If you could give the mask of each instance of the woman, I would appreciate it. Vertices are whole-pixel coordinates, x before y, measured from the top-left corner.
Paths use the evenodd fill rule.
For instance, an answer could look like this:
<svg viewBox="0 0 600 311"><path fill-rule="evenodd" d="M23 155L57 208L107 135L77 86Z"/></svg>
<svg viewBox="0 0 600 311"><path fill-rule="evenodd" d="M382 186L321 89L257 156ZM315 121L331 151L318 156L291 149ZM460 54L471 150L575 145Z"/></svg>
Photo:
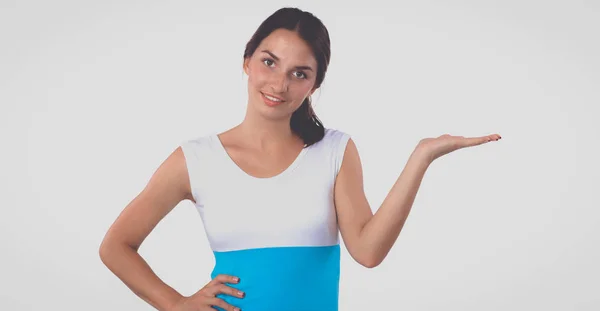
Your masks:
<svg viewBox="0 0 600 311"><path fill-rule="evenodd" d="M325 26L312 14L293 8L282 8L264 21L247 44L243 57L243 68L248 77L248 104L245 118L239 125L223 133L204 136L182 143L156 171L146 187L125 209L108 231L100 249L101 259L133 292L159 310L177 311L224 310L337 310L340 254L338 229L352 258L365 267L376 267L384 259L397 238L407 217L424 173L433 160L452 151L500 139L499 135L470 138L446 135L420 140L402 173L375 215L371 211L363 191L361 162L354 141L345 132L324 128L311 107L310 97L323 81L330 58L330 40ZM142 242L160 220L184 198L192 201L200 213L216 262L209 283L193 295L184 297L159 279L137 252Z"/></svg>

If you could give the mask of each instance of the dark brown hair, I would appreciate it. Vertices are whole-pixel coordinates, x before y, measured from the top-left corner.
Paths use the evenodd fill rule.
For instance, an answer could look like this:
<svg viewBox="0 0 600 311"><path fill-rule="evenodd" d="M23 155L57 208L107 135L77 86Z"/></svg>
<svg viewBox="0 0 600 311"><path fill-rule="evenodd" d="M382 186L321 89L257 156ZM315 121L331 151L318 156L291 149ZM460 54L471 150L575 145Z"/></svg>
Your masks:
<svg viewBox="0 0 600 311"><path fill-rule="evenodd" d="M294 31L310 46L317 62L317 73L314 88L319 88L324 79L330 60L330 41L328 32L322 21L310 13L297 8L285 7L275 12L262 22L256 31L246 45L243 57L245 59L251 57L262 41L265 38L274 31L281 28ZM324 127L322 123L316 115L311 105L311 99L309 95L292 115L290 122L291 130L302 138L307 147L321 140L324 136Z"/></svg>

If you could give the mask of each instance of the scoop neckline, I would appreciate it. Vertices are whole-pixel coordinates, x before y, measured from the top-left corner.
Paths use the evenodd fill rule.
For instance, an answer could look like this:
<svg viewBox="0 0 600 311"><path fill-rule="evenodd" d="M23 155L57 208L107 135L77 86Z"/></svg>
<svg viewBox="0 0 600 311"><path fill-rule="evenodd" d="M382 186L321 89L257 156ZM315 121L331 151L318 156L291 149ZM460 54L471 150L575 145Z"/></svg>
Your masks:
<svg viewBox="0 0 600 311"><path fill-rule="evenodd" d="M250 179L258 181L271 181L280 179L294 171L301 161L304 156L307 152L309 147L303 147L294 160L286 169L276 175L268 177L259 177L252 175L248 173L239 166L233 159L228 152L218 135L218 133L213 133L210 138L215 142L221 154L225 157L225 161L231 166L239 173Z"/></svg>

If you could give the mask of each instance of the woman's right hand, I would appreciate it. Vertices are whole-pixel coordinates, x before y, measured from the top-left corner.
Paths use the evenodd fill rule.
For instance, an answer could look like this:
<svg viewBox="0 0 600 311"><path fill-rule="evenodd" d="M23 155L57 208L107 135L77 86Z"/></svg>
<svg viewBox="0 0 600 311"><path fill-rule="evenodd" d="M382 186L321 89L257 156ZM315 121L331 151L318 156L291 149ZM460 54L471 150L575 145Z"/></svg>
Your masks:
<svg viewBox="0 0 600 311"><path fill-rule="evenodd" d="M223 300L216 297L220 293L240 298L244 298L244 293L234 288L225 285L224 283L238 283L239 279L233 276L220 274L213 279L197 292L191 296L183 298L176 303L170 311L215 311L214 306L222 308L223 310L232 311L240 311L240 309L227 303Z"/></svg>

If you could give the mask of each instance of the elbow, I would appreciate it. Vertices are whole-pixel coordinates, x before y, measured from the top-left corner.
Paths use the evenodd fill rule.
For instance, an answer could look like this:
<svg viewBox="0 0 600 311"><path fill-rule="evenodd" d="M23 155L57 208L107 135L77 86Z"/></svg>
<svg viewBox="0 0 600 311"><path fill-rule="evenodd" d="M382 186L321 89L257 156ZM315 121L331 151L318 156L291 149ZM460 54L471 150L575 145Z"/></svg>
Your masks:
<svg viewBox="0 0 600 311"><path fill-rule="evenodd" d="M100 246L98 250L98 254L101 260L104 264L107 264L107 262L111 255L111 246L105 241L103 241Z"/></svg>
<svg viewBox="0 0 600 311"><path fill-rule="evenodd" d="M376 261L367 261L362 263L361 264L361 265L367 268L371 269L376 267L379 266L380 262Z"/></svg>
<svg viewBox="0 0 600 311"><path fill-rule="evenodd" d="M360 260L357 260L359 264L367 268L371 269L376 267L380 265L382 261L378 259L373 256L366 256Z"/></svg>
<svg viewBox="0 0 600 311"><path fill-rule="evenodd" d="M104 264L108 266L112 258L113 258L120 252L125 250L125 246L136 251L138 251L132 247L128 246L127 244L105 239L101 244L98 250L98 254L101 260Z"/></svg>
<svg viewBox="0 0 600 311"><path fill-rule="evenodd" d="M348 250L352 258L359 264L364 267L371 269L376 267L380 265L383 260L374 250L369 248L363 247L358 248L356 247L350 247Z"/></svg>

